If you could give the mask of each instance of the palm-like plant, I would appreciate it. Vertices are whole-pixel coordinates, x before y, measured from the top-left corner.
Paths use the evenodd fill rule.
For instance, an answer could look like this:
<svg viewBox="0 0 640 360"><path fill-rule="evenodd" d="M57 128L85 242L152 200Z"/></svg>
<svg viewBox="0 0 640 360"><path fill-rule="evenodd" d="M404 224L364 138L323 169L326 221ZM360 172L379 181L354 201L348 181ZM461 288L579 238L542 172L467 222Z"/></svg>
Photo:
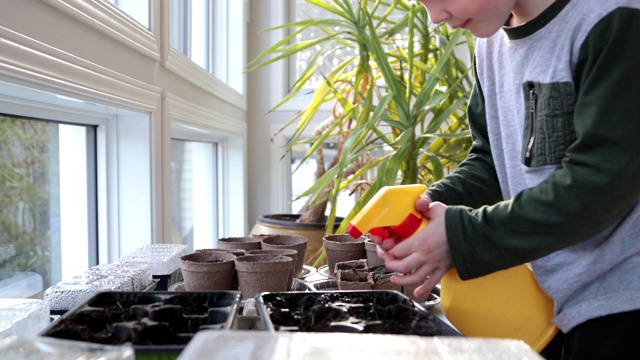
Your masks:
<svg viewBox="0 0 640 360"><path fill-rule="evenodd" d="M291 34L263 52L248 65L249 72L310 49L318 48L288 94L274 108L278 108L302 91L304 86L317 71L320 58L330 52L350 48L355 55L347 57L323 75L323 81L315 88L313 97L309 104L286 124L284 128L296 126L286 151L298 144L311 144L301 163L315 154L317 163L316 182L299 197L313 195L300 221L323 222L328 202L330 206L326 229L334 229L338 194L342 191L355 192L360 197L337 231L344 231L348 222L382 186L397 184L432 183L440 179L466 156L471 142L465 110L472 82L469 63L454 55L454 50L461 47L472 55L473 40L470 34L462 30L451 31L445 26L436 26L430 23L424 6L405 0L305 0L311 4L327 11L332 15L322 18L313 18L283 25L266 30L287 29ZM328 103L332 105L332 116L318 124L311 138L304 136L320 109ZM324 164L323 145L328 142L336 143L338 153L330 164ZM299 33L314 27L323 35L314 39L292 43Z"/></svg>

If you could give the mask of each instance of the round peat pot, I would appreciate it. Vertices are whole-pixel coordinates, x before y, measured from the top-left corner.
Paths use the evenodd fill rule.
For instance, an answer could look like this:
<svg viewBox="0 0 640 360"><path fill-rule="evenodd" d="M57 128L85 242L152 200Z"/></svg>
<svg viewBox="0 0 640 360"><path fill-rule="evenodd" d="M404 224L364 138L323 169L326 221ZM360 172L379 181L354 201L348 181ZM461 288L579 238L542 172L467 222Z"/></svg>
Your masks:
<svg viewBox="0 0 640 360"><path fill-rule="evenodd" d="M230 253L213 250L201 251L185 255L180 258L180 267L183 275L186 291L233 290L234 266L234 261L237 257Z"/></svg>
<svg viewBox="0 0 640 360"><path fill-rule="evenodd" d="M377 246L374 242L369 239L365 240L365 247L367 263L369 268L372 268L377 266L384 265L384 260L378 256L377 251Z"/></svg>
<svg viewBox="0 0 640 360"><path fill-rule="evenodd" d="M235 249L254 250L261 249L261 239L254 237L227 237L225 238L220 238L218 241L218 249Z"/></svg>
<svg viewBox="0 0 640 360"><path fill-rule="evenodd" d="M252 237L254 234L265 235L295 235L307 237L308 243L304 257L304 264L312 265L318 254L323 248L323 244L322 237L328 232L332 233L336 231L343 220L340 216L335 218L334 230L326 229L328 225L324 222L320 223L301 223L296 221L302 216L299 214L267 214L259 217L251 231Z"/></svg>
<svg viewBox="0 0 640 360"><path fill-rule="evenodd" d="M366 259L365 244L365 239L362 237L355 239L348 234L328 234L323 237L323 242L326 252L329 272L330 276L336 276L335 271L335 264L339 262L344 262L354 260Z"/></svg>
<svg viewBox="0 0 640 360"><path fill-rule="evenodd" d="M277 249L275 250L284 249L291 249L296 250L298 254L305 254L308 242L307 238L303 236L293 235L275 235L271 236L261 238L262 244L262 249ZM304 263L304 255L300 255L296 257L294 265L294 277L299 277L301 276Z"/></svg>
<svg viewBox="0 0 640 360"><path fill-rule="evenodd" d="M235 269L238 276L239 288L243 300L249 299L254 297L261 292L275 292L288 291L287 287L289 277L293 263L293 259L287 256L279 255L261 254L263 255L247 255L241 256L235 259Z"/></svg>
<svg viewBox="0 0 640 360"><path fill-rule="evenodd" d="M297 263L296 262L298 251L291 249L261 249L259 250L251 250L247 252L247 255L265 255L263 254L272 255L281 255L293 258L293 264ZM289 279L287 285L287 289L290 290L292 289L294 274L295 269L293 265L290 272Z"/></svg>

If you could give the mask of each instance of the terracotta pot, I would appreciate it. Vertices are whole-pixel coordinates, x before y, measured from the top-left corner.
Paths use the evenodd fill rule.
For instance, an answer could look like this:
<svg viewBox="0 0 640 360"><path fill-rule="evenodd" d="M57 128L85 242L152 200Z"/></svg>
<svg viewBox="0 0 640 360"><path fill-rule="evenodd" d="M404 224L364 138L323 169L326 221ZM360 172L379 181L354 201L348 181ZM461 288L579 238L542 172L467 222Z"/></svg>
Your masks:
<svg viewBox="0 0 640 360"><path fill-rule="evenodd" d="M337 274L338 289L343 290L371 290L374 284L371 272L359 270L339 270Z"/></svg>
<svg viewBox="0 0 640 360"><path fill-rule="evenodd" d="M218 249L235 249L254 250L261 249L261 243L259 238L253 237L228 237L224 238L220 238L218 241Z"/></svg>
<svg viewBox="0 0 640 360"><path fill-rule="evenodd" d="M183 275L186 291L233 290L234 266L235 255L229 253L212 250L208 251L202 251L196 252L182 256L180 260L180 267Z"/></svg>
<svg viewBox="0 0 640 360"><path fill-rule="evenodd" d="M274 235L262 238L262 249L292 249L298 252L294 265L294 277L298 277L301 276L304 263L304 256L299 254L305 254L308 242L308 238L297 235Z"/></svg>
<svg viewBox="0 0 640 360"><path fill-rule="evenodd" d="M295 265L298 251L291 249L261 249L259 250L251 250L247 252L247 255L259 255L263 254L276 255L281 255L290 257L293 259L293 263ZM292 289L293 284L294 272L295 270L293 265L291 269L287 286L287 291Z"/></svg>
<svg viewBox="0 0 640 360"><path fill-rule="evenodd" d="M334 229L331 231L326 230L326 223L299 223L295 221L302 215L298 214L271 214L261 216L256 223L251 231L251 234L270 234L297 235L302 236L308 239L308 243L304 258L304 264L309 265L314 265L315 255L319 253L323 247L323 236L328 233L332 233L336 231L343 219L339 217L336 218ZM324 265L325 261L318 265Z"/></svg>
<svg viewBox="0 0 640 360"><path fill-rule="evenodd" d="M258 294L262 292L272 292L287 291L288 278L293 264L293 258L281 255L275 255L263 254L261 255L244 255L235 259L235 269L238 275L239 287L243 300L253 298Z"/></svg>
<svg viewBox="0 0 640 360"><path fill-rule="evenodd" d="M365 239L365 245L366 257L369 268L372 268L377 266L384 265L384 260L378 256L377 251L377 245L373 242L371 240L367 239L366 241Z"/></svg>
<svg viewBox="0 0 640 360"><path fill-rule="evenodd" d="M366 259L366 254L364 246L364 238L362 237L355 239L348 234L328 234L323 237L323 242L327 257L329 276L336 276L335 269L335 263L353 260Z"/></svg>

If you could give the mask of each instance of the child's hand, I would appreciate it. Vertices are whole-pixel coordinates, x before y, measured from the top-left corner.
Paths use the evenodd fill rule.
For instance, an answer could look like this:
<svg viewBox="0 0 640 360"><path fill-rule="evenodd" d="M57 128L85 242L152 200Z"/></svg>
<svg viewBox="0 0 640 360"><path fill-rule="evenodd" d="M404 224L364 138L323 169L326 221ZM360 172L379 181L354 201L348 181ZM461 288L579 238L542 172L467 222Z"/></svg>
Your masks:
<svg viewBox="0 0 640 360"><path fill-rule="evenodd" d="M413 292L416 297L422 297L428 294L437 284L447 271L453 267L453 262L448 245L445 224L445 217L446 205L439 202L431 203L427 198L422 198L416 202L416 209L430 220L429 224L421 231L398 243L390 249L382 249L381 254L387 269L404 274L405 275L394 275L391 280L398 285L408 285L424 283Z"/></svg>
<svg viewBox="0 0 640 360"><path fill-rule="evenodd" d="M387 255L387 251L391 249L398 243L403 240L403 239L396 235L391 228L386 228L387 232L391 235L391 238L383 238L374 234L370 234L370 239L378 245L378 255L383 258ZM431 199L423 195L416 201L415 205L415 209L424 215L424 212L427 211L431 202Z"/></svg>

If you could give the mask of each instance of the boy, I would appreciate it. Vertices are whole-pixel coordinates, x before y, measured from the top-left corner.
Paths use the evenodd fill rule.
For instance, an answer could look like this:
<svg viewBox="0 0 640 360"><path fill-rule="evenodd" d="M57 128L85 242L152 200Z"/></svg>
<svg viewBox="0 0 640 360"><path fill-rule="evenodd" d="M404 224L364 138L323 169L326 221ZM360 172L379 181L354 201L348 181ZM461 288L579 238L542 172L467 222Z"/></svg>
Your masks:
<svg viewBox="0 0 640 360"><path fill-rule="evenodd" d="M605 359L640 358L640 151L637 147L640 142L640 0L422 0L433 22L446 22L452 27L464 27L479 37L476 47L476 83L467 109L474 142L469 156L450 176L432 186L415 205L431 222L424 230L396 245L389 239L373 238L379 244L388 269L406 274L392 279L403 285L423 283L416 291L417 297L428 293L448 270L455 267L463 280L529 262L541 287L554 300L554 322L561 330L558 340L564 359Z"/></svg>

